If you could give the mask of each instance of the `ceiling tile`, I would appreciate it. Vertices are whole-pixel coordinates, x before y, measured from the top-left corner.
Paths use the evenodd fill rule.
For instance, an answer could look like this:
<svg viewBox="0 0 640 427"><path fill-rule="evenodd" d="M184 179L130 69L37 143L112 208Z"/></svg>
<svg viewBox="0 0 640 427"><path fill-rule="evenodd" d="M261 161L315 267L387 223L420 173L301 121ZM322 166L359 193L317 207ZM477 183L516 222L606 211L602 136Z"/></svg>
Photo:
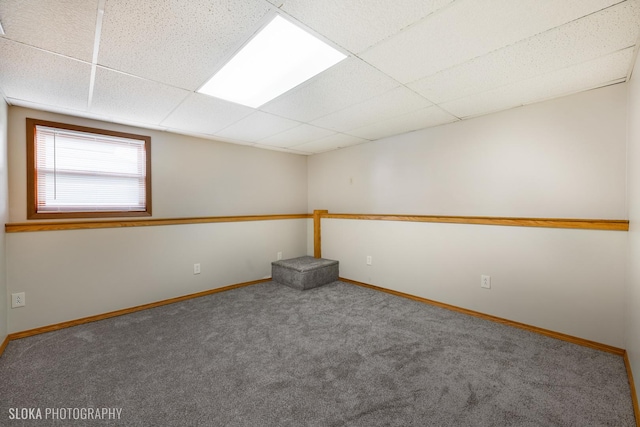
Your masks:
<svg viewBox="0 0 640 427"><path fill-rule="evenodd" d="M368 140L349 135L341 134L336 134L308 143L303 144L292 147L295 150L312 153L319 153L360 144L368 142Z"/></svg>
<svg viewBox="0 0 640 427"><path fill-rule="evenodd" d="M1 0L0 5L0 19L6 34L5 38L75 58L90 62L92 58L97 14L98 0ZM70 38L68 29L72 29L74 35Z"/></svg>
<svg viewBox="0 0 640 427"><path fill-rule="evenodd" d="M188 130L199 133L206 134L213 134L249 115L256 111L251 108L212 97L196 93L193 93L185 100L161 123L166 127L179 130Z"/></svg>
<svg viewBox="0 0 640 427"><path fill-rule="evenodd" d="M96 113L114 117L135 117L138 122L158 124L190 93L188 91L106 69L97 67L93 97L90 110Z"/></svg>
<svg viewBox="0 0 640 427"><path fill-rule="evenodd" d="M302 125L295 127L267 138L258 141L260 145L265 145L277 147L290 147L296 145L298 145L325 137L334 134L334 131L306 124L302 124Z"/></svg>
<svg viewBox="0 0 640 427"><path fill-rule="evenodd" d="M405 114L411 111L422 109L433 104L411 90L401 86L361 103L353 105L337 112L328 115L314 121L312 124L338 131L346 131L364 126L368 124L377 122L388 118Z"/></svg>
<svg viewBox="0 0 640 427"><path fill-rule="evenodd" d="M626 78L629 64L633 56L634 49L630 48L619 52L590 61L529 79L500 87L489 91L441 104L442 108L459 117L467 117L481 115L543 100L622 81Z"/></svg>
<svg viewBox="0 0 640 427"><path fill-rule="evenodd" d="M514 43L518 41L543 32L619 2L619 0L564 0L560 3L556 0L458 0L448 7L432 15L415 25L368 50L361 55L364 60L403 83L408 83Z"/></svg>
<svg viewBox="0 0 640 427"><path fill-rule="evenodd" d="M85 110L77 110L61 107L39 104L27 101L12 98L8 98L11 105L38 110L73 116L106 122L155 130L166 131L166 128L148 123L139 122L130 118L120 118L98 114ZM105 124L103 127L108 128L109 126Z"/></svg>
<svg viewBox="0 0 640 427"><path fill-rule="evenodd" d="M389 136L408 132L420 129L439 125L456 121L458 118L444 111L437 106L431 106L406 114L377 122L348 132L350 134L372 140L383 138Z"/></svg>
<svg viewBox="0 0 640 427"><path fill-rule="evenodd" d="M382 0L236 0L0 0L0 18L8 35L0 37L0 95L12 104L143 127L167 130L217 140L303 154L326 151L428 127L623 81L634 63L633 50L640 38L640 0L405 0L396 3ZM256 110L193 92L276 11L355 54ZM98 4L105 4L96 77L91 94L90 77Z"/></svg>
<svg viewBox="0 0 640 427"><path fill-rule="evenodd" d="M291 148L287 148L287 150L294 154L306 155L310 155L314 154L314 153L310 151L306 151L298 150Z"/></svg>
<svg viewBox="0 0 640 427"><path fill-rule="evenodd" d="M0 37L0 80L4 94L8 97L19 99L41 104L80 110L85 110L87 106L91 69L89 64L7 40Z"/></svg>
<svg viewBox="0 0 640 427"><path fill-rule="evenodd" d="M250 142L254 142L274 135L289 129L300 125L299 122L259 111L257 111L246 117L216 133L217 137L228 138Z"/></svg>
<svg viewBox="0 0 640 427"><path fill-rule="evenodd" d="M309 155L314 153L299 151L294 149L288 148L269 145L264 145L257 143L252 147L266 149L268 150L284 152L292 154Z"/></svg>
<svg viewBox="0 0 640 427"><path fill-rule="evenodd" d="M14 106L21 107L66 115L79 116L77 117L89 118L98 120L102 120L101 116L87 112L86 110L81 110L60 106L53 106L49 104L43 104L27 100L9 97L7 95L6 99L10 106Z"/></svg>
<svg viewBox="0 0 640 427"><path fill-rule="evenodd" d="M225 138L219 137L215 135L207 134L197 132L186 129L182 129L162 128L160 129L170 132L191 137L203 139L220 142L226 142L238 145L253 146L255 145L255 143L238 140L235 140L231 138Z"/></svg>
<svg viewBox="0 0 640 427"><path fill-rule="evenodd" d="M191 90L195 90L211 77L223 60L234 52L256 28L272 7L262 0L229 1L225 0L182 0L132 1L107 0L105 8L99 57L99 64L121 71Z"/></svg>
<svg viewBox="0 0 640 427"><path fill-rule="evenodd" d="M403 0L401 6L395 3L384 0L367 1L365 6L361 0L329 0L319 1L297 0L278 1L270 0L272 4L279 5L283 3L280 9L341 46L353 53L358 53L398 32L452 2L454 0Z"/></svg>
<svg viewBox="0 0 640 427"><path fill-rule="evenodd" d="M460 65L443 71L408 85L434 102L440 103L482 92L507 84L590 60L634 45L640 34L640 4L627 2L607 9L522 41Z"/></svg>
<svg viewBox="0 0 640 427"><path fill-rule="evenodd" d="M215 135L213 136L209 136L206 138L218 141L232 143L232 144L250 146L255 146L255 142L248 141L239 139L236 139L228 137L223 137ZM195 135L193 136L197 136L199 135Z"/></svg>
<svg viewBox="0 0 640 427"><path fill-rule="evenodd" d="M397 82L357 58L350 57L322 73L263 106L261 110L300 121L307 122L371 98L398 86Z"/></svg>

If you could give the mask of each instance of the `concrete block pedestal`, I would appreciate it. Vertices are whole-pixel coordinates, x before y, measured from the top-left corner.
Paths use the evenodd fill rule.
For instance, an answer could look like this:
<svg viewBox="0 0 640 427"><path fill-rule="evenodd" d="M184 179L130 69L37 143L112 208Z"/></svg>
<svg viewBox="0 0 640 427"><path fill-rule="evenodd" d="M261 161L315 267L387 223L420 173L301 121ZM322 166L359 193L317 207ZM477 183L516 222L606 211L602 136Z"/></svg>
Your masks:
<svg viewBox="0 0 640 427"><path fill-rule="evenodd" d="M290 287L301 290L306 290L327 284L338 280L339 274L339 262L335 260L316 258L309 256L302 257L272 262L272 280Z"/></svg>

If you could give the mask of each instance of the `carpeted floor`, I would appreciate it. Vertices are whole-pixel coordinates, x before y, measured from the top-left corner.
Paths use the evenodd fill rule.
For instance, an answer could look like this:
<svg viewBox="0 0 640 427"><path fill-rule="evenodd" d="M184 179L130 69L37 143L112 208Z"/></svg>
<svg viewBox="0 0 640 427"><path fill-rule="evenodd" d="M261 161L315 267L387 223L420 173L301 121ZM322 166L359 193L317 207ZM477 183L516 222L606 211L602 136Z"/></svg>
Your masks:
<svg viewBox="0 0 640 427"><path fill-rule="evenodd" d="M269 282L11 342L0 360L0 426L89 425L168 426L635 426L629 387L622 357L609 354L353 285L337 282L320 288L300 291ZM116 408L121 409L118 420L52 420L52 409L70 408L67 417L82 416L81 408ZM16 420L30 408L39 408L43 420Z"/></svg>

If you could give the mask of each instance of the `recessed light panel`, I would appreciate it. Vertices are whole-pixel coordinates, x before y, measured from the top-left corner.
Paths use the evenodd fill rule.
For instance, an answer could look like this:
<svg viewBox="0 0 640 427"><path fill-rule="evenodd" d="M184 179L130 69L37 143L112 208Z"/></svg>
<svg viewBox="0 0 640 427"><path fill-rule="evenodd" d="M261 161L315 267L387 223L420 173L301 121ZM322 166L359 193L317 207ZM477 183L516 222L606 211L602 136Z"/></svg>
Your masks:
<svg viewBox="0 0 640 427"><path fill-rule="evenodd" d="M346 55L278 15L252 39L225 65L206 83L200 88L198 92L254 108L258 107L316 75L344 59Z"/></svg>

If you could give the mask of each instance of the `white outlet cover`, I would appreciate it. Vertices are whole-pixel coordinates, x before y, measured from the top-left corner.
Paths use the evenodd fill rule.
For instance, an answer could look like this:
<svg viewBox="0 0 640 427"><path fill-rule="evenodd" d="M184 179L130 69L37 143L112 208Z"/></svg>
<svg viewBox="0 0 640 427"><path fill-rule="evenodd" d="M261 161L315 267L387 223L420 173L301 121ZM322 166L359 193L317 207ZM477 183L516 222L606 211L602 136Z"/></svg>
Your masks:
<svg viewBox="0 0 640 427"><path fill-rule="evenodd" d="M483 288L490 289L491 287L491 277L487 275L481 275L481 287Z"/></svg>
<svg viewBox="0 0 640 427"><path fill-rule="evenodd" d="M12 293L11 296L12 297L11 302L11 307L13 308L24 307L26 304L26 299L25 294L26 293L23 292L19 293Z"/></svg>
<svg viewBox="0 0 640 427"><path fill-rule="evenodd" d="M366 259L366 264L368 265L372 265L372 256L367 256Z"/></svg>

